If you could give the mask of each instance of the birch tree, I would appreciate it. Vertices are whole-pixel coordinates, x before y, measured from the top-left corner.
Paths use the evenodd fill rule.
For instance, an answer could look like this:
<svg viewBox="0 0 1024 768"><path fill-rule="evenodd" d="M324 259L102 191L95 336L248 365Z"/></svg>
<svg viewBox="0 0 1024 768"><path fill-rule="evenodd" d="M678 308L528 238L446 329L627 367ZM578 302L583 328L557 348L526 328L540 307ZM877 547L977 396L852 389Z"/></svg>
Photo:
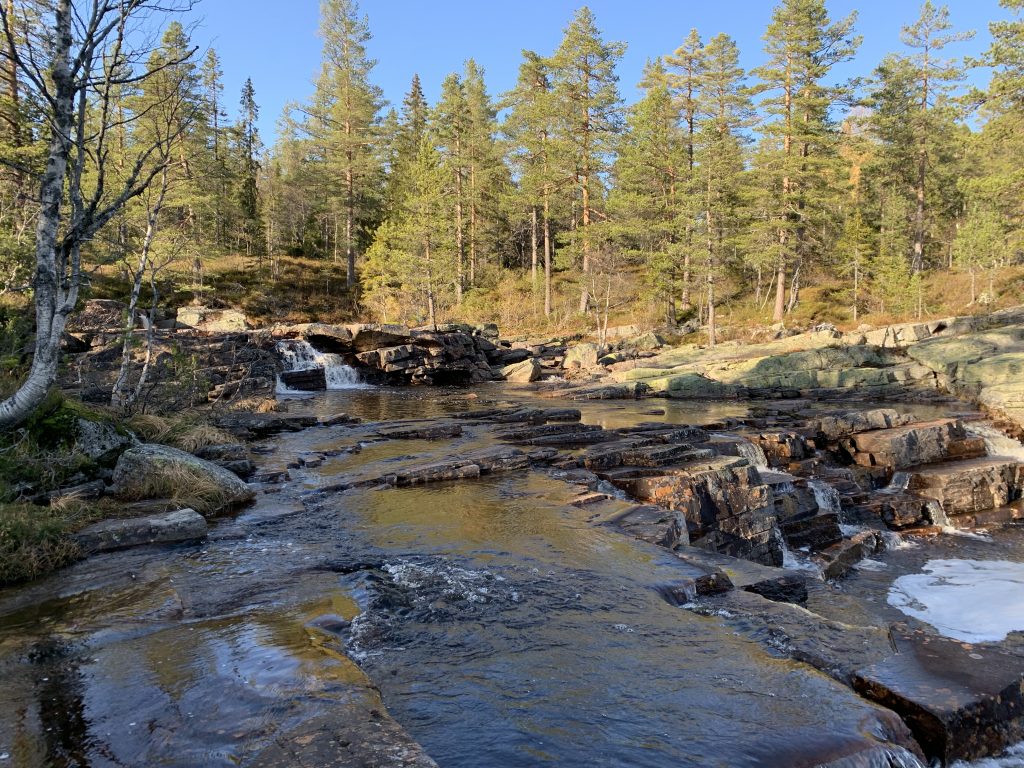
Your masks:
<svg viewBox="0 0 1024 768"><path fill-rule="evenodd" d="M56 380L62 338L67 321L75 308L82 279L82 249L129 201L143 193L161 170L152 161L169 137L158 137L136 148L122 175L110 173L111 135L121 117L114 108L119 87L144 80L172 62L150 63L146 29L156 15L188 6L187 0L176 5L168 0L27 0L0 7L0 25L8 45L5 54L23 77L24 88L31 90L44 106L49 132L45 168L39 182L39 205L34 248L35 272L33 281L36 331L33 360L28 374L13 395L0 403L0 428L13 429L31 415Z"/></svg>

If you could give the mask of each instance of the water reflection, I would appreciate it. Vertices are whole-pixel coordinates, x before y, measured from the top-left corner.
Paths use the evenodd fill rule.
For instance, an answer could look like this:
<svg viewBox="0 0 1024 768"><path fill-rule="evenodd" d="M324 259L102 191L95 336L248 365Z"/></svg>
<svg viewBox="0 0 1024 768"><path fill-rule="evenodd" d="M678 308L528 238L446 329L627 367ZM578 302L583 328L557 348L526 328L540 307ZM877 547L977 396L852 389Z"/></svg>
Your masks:
<svg viewBox="0 0 1024 768"><path fill-rule="evenodd" d="M305 723L358 721L379 700L370 682L345 653L357 653L397 719L445 766L533 765L586 766L790 766L819 762L903 737L900 722L802 665L772 657L715 618L697 616L665 603L658 590L692 575L688 566L663 551L586 523L584 512L564 507L574 490L545 476L524 474L416 489L358 490L303 498L300 493L352 474L374 472L494 444L488 428L469 426L455 441L368 442L356 428L321 428L275 438L265 465L283 467L303 452L333 452L320 468L297 471L295 483L232 518L219 520L205 544L135 550L97 557L33 585L0 593L0 754L11 754L11 765L238 765ZM360 390L308 398L291 407L325 415L344 410L367 421L444 415L503 403L581 407L587 422L613 427L644 421L707 423L745 416L748 405L649 401L566 403L484 386L475 400L465 392Z"/></svg>

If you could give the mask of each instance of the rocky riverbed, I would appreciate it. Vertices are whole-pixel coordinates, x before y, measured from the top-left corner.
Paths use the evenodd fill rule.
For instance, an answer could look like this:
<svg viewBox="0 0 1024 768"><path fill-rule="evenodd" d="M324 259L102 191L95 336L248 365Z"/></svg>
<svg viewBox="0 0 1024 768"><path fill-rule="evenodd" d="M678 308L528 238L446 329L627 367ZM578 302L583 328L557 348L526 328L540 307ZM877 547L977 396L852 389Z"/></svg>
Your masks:
<svg viewBox="0 0 1024 768"><path fill-rule="evenodd" d="M1024 582L1024 452L1011 374L1022 334L1016 313L994 316L850 335L824 328L754 346L722 345L714 350L660 347L661 339L633 337L603 358L587 346L500 340L490 327L414 332L378 326L279 328L247 343L265 369L278 383L288 406L282 414L219 412L214 421L238 441L189 454L125 441L110 477L91 490L137 504L141 518L99 524L79 534L91 557L45 580L0 592L0 667L10 684L0 696L0 764L29 765L558 765L902 766L949 765L1015 750L1024 737L1024 610L1015 594ZM144 481L159 469L201 478L211 490L189 510ZM477 381L471 389L393 387L428 382Z"/></svg>

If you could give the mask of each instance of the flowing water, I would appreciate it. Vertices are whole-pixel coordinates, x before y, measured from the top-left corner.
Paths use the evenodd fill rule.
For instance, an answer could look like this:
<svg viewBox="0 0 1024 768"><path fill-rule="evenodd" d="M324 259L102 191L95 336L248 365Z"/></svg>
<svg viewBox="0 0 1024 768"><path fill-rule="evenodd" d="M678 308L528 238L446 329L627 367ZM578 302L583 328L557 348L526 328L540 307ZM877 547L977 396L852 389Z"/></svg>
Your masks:
<svg viewBox="0 0 1024 768"><path fill-rule="evenodd" d="M341 355L319 351L306 341L298 339L278 341L275 349L286 371L313 370L319 368L324 369L327 390L331 391L355 389L366 387L361 381L357 371L345 363ZM277 378L277 393L281 395L302 395L307 393L290 389Z"/></svg>
<svg viewBox="0 0 1024 768"><path fill-rule="evenodd" d="M700 616L666 602L663 592L693 576L691 567L658 548L591 524L587 512L567 505L578 489L541 473L514 474L422 488L318 492L338 477L398 467L493 444L487 428L468 427L456 440L374 442L345 426L284 435L265 444L264 468L282 467L303 451L331 454L320 468L293 471L294 481L235 516L220 519L202 544L138 549L100 555L33 584L0 593L0 766L229 766L249 764L290 730L313 723L337 723L375 706L378 695L396 720L445 768L488 766L809 766L861 752L868 768L921 768L914 757L891 742L903 726L893 716L809 667L771 654L716 616ZM327 414L343 410L369 421L443 415L520 397L497 387L476 399L459 392L352 390L299 399L292 408ZM674 423L710 423L743 415L743 405L639 402L582 404L587 422L618 426L652 419ZM916 549L883 554L891 572L857 572L849 587L868 593L879 622L901 613L885 599L894 579L935 559ZM1024 550L1020 537L998 545L999 552ZM960 540L975 558L984 541Z"/></svg>

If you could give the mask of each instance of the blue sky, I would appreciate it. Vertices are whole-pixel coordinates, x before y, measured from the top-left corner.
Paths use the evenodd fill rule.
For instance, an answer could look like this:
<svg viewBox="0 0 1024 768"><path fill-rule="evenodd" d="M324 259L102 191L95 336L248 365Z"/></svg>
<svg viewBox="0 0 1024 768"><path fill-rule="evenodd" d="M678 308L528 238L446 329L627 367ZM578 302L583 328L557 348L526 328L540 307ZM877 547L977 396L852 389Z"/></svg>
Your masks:
<svg viewBox="0 0 1024 768"><path fill-rule="evenodd" d="M461 70L465 58L474 57L485 69L489 91L496 96L514 85L523 47L550 54L558 45L564 28L581 2L551 0L361 0L361 11L369 17L373 37L369 53L379 61L373 77L391 103L399 105L414 72L420 75L428 100L436 98L445 73ZM245 77L253 78L261 113L260 126L265 143L272 143L278 117L286 103L307 99L319 65L318 0L203 0L196 8L201 20L193 35L195 44L215 47L223 60L227 101L233 107ZM723 31L737 39L746 68L762 63L762 40L774 3L767 0L592 0L590 6L606 39L625 41L629 46L619 68L620 91L629 102L637 96L636 85L646 60L672 52L694 26L705 39ZM920 4L913 0L827 0L833 19L858 10L857 30L865 37L856 59L837 72L841 78L869 74L885 53L900 49L899 28L917 18ZM959 54L978 54L988 46L988 21L1009 16L995 0L953 0L947 3L957 29L977 29L976 39L951 48ZM983 85L988 75L979 71L972 76Z"/></svg>

